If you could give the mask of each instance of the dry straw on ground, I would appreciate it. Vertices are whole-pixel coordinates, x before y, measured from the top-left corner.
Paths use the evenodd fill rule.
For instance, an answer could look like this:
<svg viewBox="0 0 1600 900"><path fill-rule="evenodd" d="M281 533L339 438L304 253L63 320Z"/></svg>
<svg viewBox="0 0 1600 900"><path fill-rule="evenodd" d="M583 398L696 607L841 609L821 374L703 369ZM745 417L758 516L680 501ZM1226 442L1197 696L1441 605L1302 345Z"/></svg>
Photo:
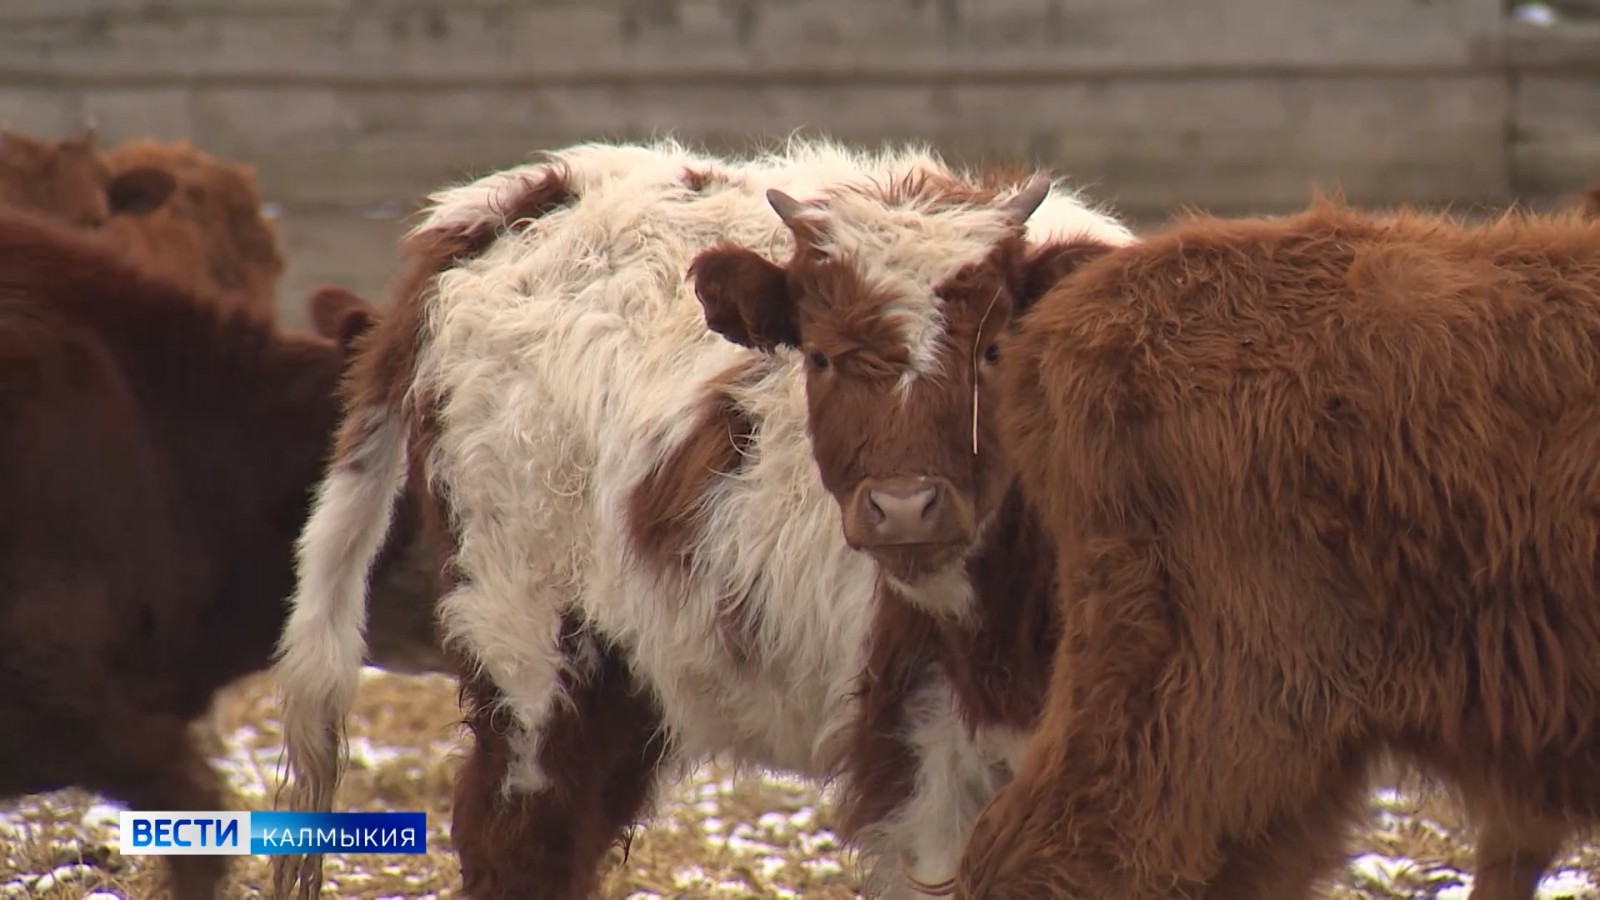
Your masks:
<svg viewBox="0 0 1600 900"><path fill-rule="evenodd" d="M626 854L615 850L601 900L659 898L856 898L853 862L832 834L825 800L808 786L772 776L734 779L713 765L665 792L655 818L639 829ZM339 809L425 810L429 816L429 853L423 856L330 856L328 898L458 898L459 880L448 842L450 784L462 748L453 686L446 678L406 678L368 672L351 726L353 765L337 799ZM55 900L166 900L157 857L123 857L116 852L115 809L80 791L67 791L8 804L0 813L0 898ZM1331 892L1331 898L1465 898L1470 884L1470 840L1448 803L1439 797L1379 789L1370 826L1357 843L1359 850ZM218 704L226 740L217 761L235 791L229 803L235 808L269 808L280 745L270 683L260 676L229 690ZM1565 858L1540 891L1543 899L1600 897L1600 846L1582 846ZM268 874L265 858L237 858L227 896L257 898Z"/></svg>

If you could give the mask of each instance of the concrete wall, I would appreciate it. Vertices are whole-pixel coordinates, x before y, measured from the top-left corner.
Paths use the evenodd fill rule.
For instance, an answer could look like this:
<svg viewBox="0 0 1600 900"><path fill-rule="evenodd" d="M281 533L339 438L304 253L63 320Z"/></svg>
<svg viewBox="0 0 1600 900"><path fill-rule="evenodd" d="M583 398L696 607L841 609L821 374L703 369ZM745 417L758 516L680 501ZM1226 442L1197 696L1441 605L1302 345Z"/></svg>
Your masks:
<svg viewBox="0 0 1600 900"><path fill-rule="evenodd" d="M58 135L92 121L108 143L140 134L190 138L207 150L255 164L269 198L282 206L291 265L283 306L286 319L300 322L302 294L315 281L333 280L378 297L392 269L400 216L432 187L526 159L540 148L582 139L671 133L719 149L745 148L801 129L857 140L923 139L964 161L1025 159L1050 164L1142 222L1187 204L1232 212L1284 210L1303 202L1312 183L1337 184L1361 203L1540 204L1600 177L1600 6L1585 0L1595 18L1543 28L1511 22L1499 0L550 0L7 0L0 4L0 121L20 130Z"/></svg>

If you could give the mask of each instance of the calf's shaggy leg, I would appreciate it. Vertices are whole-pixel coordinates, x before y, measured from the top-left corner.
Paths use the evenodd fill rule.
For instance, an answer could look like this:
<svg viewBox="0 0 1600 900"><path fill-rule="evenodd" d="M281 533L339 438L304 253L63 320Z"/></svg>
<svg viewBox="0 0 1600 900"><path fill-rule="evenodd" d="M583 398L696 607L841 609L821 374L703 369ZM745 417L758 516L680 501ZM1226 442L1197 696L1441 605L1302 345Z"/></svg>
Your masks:
<svg viewBox="0 0 1600 900"><path fill-rule="evenodd" d="M1474 870L1474 885L1469 900L1533 900L1538 884L1560 851L1568 832L1564 822L1526 817L1500 817L1478 819L1484 823L1477 840Z"/></svg>
<svg viewBox="0 0 1600 900"><path fill-rule="evenodd" d="M916 762L911 794L894 815L862 836L884 858L883 871L873 871L872 881L886 885L884 896L890 899L940 897L945 883L954 875L967 828L1009 773L997 740L984 741L993 731L980 731L976 739L962 719L951 687L941 674L906 699L906 733L901 737ZM898 871L888 871L900 856Z"/></svg>
<svg viewBox="0 0 1600 900"><path fill-rule="evenodd" d="M1098 541L1082 565L1073 566L1080 580L1063 585L1064 639L1058 649L1046 712L1015 779L1001 789L973 826L961 864L956 897L989 900L1149 900L1230 895L1230 900L1275 900L1319 877L1337 856L1328 848L1358 802L1365 768L1360 746L1334 733L1339 699L1292 686L1292 672L1276 671L1245 647L1228 646L1181 617L1202 604L1166 583L1159 543L1145 540ZM1202 653L1193 644L1203 638L1214 642Z"/></svg>
<svg viewBox="0 0 1600 900"><path fill-rule="evenodd" d="M1358 757L1332 776L1300 814L1271 825L1263 836L1232 849L1220 873L1208 883L1204 896L1210 900L1280 897L1290 900L1311 897L1318 881L1337 870L1346 858L1346 831L1366 810L1368 771Z"/></svg>
<svg viewBox="0 0 1600 900"><path fill-rule="evenodd" d="M1537 784L1537 776L1528 762L1519 762L1511 774L1490 760L1431 744L1407 746L1412 762L1425 772L1452 786L1469 821L1477 827L1471 900L1533 900L1537 886L1554 861L1574 827L1560 812L1541 811L1533 798L1511 786Z"/></svg>
<svg viewBox="0 0 1600 900"><path fill-rule="evenodd" d="M481 676L464 679L462 694L475 744L455 789L452 836L460 860L465 893L476 900L579 900L593 895L607 850L648 805L665 750L659 716L649 696L641 692L622 659L610 650L597 650L591 665L569 664L563 677L565 701L556 707L541 735L537 760L548 781L542 790L504 792L505 774L516 762L517 725L501 706L498 690Z"/></svg>
<svg viewBox="0 0 1600 900"><path fill-rule="evenodd" d="M142 705L137 694L149 688L134 681L115 678L113 671L86 659L102 648L67 648L47 643L27 649L21 666L12 671L0 669L0 797L30 794L77 786L119 801L134 809L211 811L224 808L220 779L194 744L190 723L181 716ZM230 861L225 856L176 856L166 859L171 900L216 900ZM81 622L64 616L63 622Z"/></svg>
<svg viewBox="0 0 1600 900"><path fill-rule="evenodd" d="M104 733L119 735L108 747L112 752L99 762L82 784L89 789L120 799L135 809L160 810L218 810L223 808L219 777L193 745L189 724L173 716L135 716ZM221 884L230 863L227 856L173 856L166 859L171 900L221 900Z"/></svg>
<svg viewBox="0 0 1600 900"><path fill-rule="evenodd" d="M538 765L539 745L550 717L561 702L564 657L562 647L563 613L568 601L554 576L522 558L499 559L496 550L542 539L535 533L515 532L491 516L463 516L459 531L446 539L452 564L443 577L444 590L436 606L445 644L470 649L471 661L464 674L480 671L495 685L498 695L496 706L509 715L522 739L512 744L505 784L517 790L536 793L544 789L546 776ZM441 510L443 522L454 517Z"/></svg>

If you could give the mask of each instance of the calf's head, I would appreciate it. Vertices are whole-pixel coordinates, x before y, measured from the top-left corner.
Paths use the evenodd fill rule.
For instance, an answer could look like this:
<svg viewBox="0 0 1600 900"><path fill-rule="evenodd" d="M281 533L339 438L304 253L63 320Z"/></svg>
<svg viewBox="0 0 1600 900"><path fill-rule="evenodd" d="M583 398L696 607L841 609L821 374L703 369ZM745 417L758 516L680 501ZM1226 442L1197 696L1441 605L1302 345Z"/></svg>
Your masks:
<svg viewBox="0 0 1600 900"><path fill-rule="evenodd" d="M1127 235L1114 223L1061 195L1092 227L1067 231L1057 239L1029 244L1024 226L1051 194L1050 180L1039 175L1008 196L968 188L963 194L929 185L898 185L888 190L837 189L805 204L778 190L768 191L768 202L795 237L793 256L782 266L748 248L723 244L700 253L689 269L709 327L733 342L771 352L798 352L804 360L810 437L823 484L839 504L846 543L870 555L904 596L938 614L960 614L921 588L963 563L1008 489L1011 473L998 442L996 368L1008 329L1018 314L1067 271Z"/></svg>
<svg viewBox="0 0 1600 900"><path fill-rule="evenodd" d="M112 216L107 224L112 237L167 274L196 289L215 291L241 300L246 305L272 310L285 267L276 222L266 209L251 167L210 156L187 142L138 139L124 143L103 154L111 179L108 191Z"/></svg>
<svg viewBox="0 0 1600 900"><path fill-rule="evenodd" d="M91 128L53 142L14 132L0 132L0 206L19 207L80 228L96 229L107 225L115 216L144 216L166 204L176 188L175 176L162 169L140 165L113 170L108 168L106 155L99 150L96 132Z"/></svg>

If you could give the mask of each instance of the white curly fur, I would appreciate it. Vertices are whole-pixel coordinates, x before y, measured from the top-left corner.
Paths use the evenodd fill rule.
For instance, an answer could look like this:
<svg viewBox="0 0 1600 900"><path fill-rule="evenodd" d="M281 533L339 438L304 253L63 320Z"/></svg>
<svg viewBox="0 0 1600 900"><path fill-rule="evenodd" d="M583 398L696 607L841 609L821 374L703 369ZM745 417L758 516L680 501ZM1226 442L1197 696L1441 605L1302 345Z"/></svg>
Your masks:
<svg viewBox="0 0 1600 900"><path fill-rule="evenodd" d="M586 144L434 194L419 231L503 224L503 209L524 181L558 165L578 200L505 233L478 257L439 274L427 297L415 389L444 399L428 475L456 515L461 586L440 600L441 622L499 688L526 735L506 791L539 791L547 777L537 766L538 737L559 694L561 618L570 609L620 649L657 702L678 764L718 756L820 778L836 767L852 710L847 698L861 669L877 569L843 541L838 507L821 484L808 441L801 361L793 350L761 355L710 333L684 271L696 253L720 241L735 241L783 263L793 241L764 196L775 187L803 202L829 190L832 248L859 262L864 279L893 292L911 345L931 348L942 324L933 284L986 252L1009 227L994 207L892 209L870 195L837 189L916 172L955 174L923 147L863 153L826 141L801 141L745 161L718 159L662 140L648 145ZM347 669L359 657L361 614L334 612L361 598L352 580L371 563L367 530L384 523L386 506L371 499L398 484L398 471L366 471L365 512L344 501L352 475L336 461L306 530L301 584L281 666L288 713L325 722L348 708ZM756 375L732 389L735 400L758 429L741 473L717 480L705 502L692 577L660 577L627 546L628 491L691 433L709 379L741 363ZM975 747L936 699L922 698L914 731L931 771L905 819L887 825L883 849L920 857L919 872L953 863L976 798L992 791L991 751ZM1060 238L1088 232L1119 243L1128 238L1121 226L1058 186L1029 221L1030 237ZM745 598L756 644L742 661L719 639L718 610L729 596ZM716 174L700 192L685 186L685 170ZM900 878L887 878L888 895L917 896ZM377 455L396 465L405 456L387 447Z"/></svg>

